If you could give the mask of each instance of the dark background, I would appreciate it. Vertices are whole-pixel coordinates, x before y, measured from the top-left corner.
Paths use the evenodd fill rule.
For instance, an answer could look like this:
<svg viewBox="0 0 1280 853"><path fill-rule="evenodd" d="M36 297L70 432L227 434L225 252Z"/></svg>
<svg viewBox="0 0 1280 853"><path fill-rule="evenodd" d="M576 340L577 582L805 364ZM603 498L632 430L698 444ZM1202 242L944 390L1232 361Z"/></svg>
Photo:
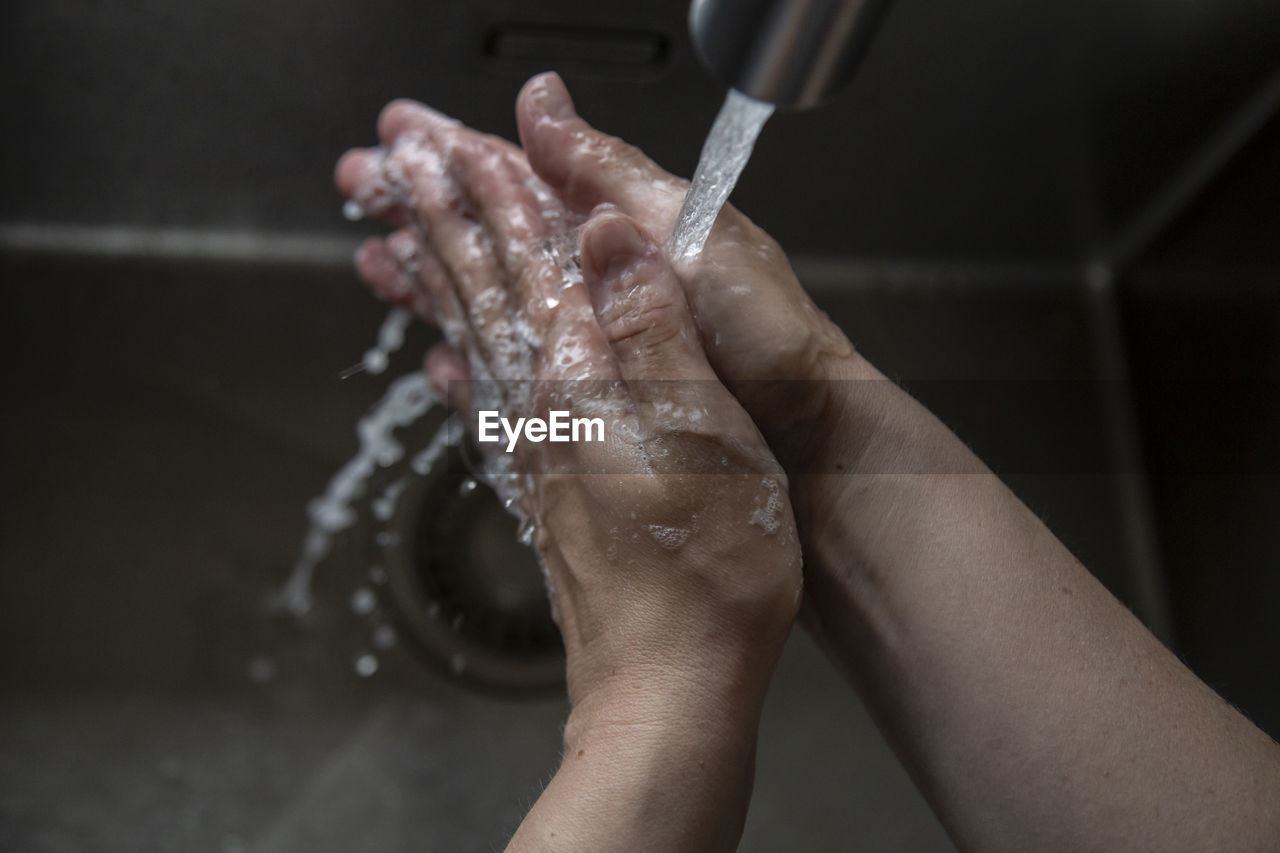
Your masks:
<svg viewBox="0 0 1280 853"><path fill-rule="evenodd" d="M383 387L377 378L334 379L370 344L382 310L358 289L346 259L368 225L345 224L329 176L343 149L371 142L377 108L394 96L416 97L481 128L513 136L512 98L528 75L560 69L588 120L639 145L674 172L689 175L724 89L697 65L684 32L684 2L139 2L10 2L0 36L6 131L0 136L0 343L6 401L0 419L5 494L0 514L0 846L7 849L456 850L500 843L555 763L561 702L481 694L398 652L368 681L350 674L369 632L345 607L368 562L365 526L353 530L321 576L319 613L303 628L265 618L260 602L286 575L304 528L304 504L354 449L352 423ZM791 250L800 277L875 364L914 390L985 456L1073 550L1209 683L1273 735L1280 734L1280 535L1280 7L1268 0L897 0L857 80L827 107L772 118L733 200ZM945 840L857 705L801 637L789 650L765 716L757 792L742 849L846 849L853 833L870 849L947 849ZM1071 419L1040 397L964 392L1011 380L1073 382L1085 398ZM1027 447L1048 460L1085 446L1098 456L1085 470L1018 467ZM266 655L278 671L267 686L246 678L246 666ZM410 370L428 335L418 332L396 370Z"/></svg>

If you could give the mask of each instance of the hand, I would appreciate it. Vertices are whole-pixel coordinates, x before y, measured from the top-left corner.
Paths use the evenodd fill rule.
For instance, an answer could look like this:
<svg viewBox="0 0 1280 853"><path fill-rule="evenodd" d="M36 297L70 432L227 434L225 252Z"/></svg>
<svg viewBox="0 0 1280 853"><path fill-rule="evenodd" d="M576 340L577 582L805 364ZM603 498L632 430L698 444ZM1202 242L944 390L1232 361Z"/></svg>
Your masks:
<svg viewBox="0 0 1280 853"><path fill-rule="evenodd" d="M868 451L888 395L904 399L875 369L858 356L845 335L811 302L775 241L734 208L726 204L698 261L680 264L675 271L699 329L707 361L753 419L790 477L802 539L809 543L838 503L847 477L803 477L800 472L852 473ZM665 171L633 146L593 129L577 115L562 81L553 73L532 78L517 98L517 117L523 149L492 139L539 189L538 199L555 210L548 217L563 229L601 204L616 207L653 235L669 235L689 184ZM415 261L407 268L397 260L413 255L411 228L384 241L370 241L358 258L363 277L384 297L430 317ZM359 198L400 225L413 219L405 205L393 203L395 181L364 180ZM418 125L421 105L398 101L383 111L379 135L388 146ZM874 380L856 384L864 392L851 399L849 380ZM361 167L351 163L350 182Z"/></svg>
<svg viewBox="0 0 1280 853"><path fill-rule="evenodd" d="M779 244L729 204L722 210L701 257L677 268L712 367L751 415L786 468L807 471L821 463L812 456L827 453L840 401L828 396L838 386L825 380L879 377L855 355L847 338L814 304L796 278ZM531 167L573 211L585 212L607 203L632 216L653 234L670 235L689 184L665 171L635 147L594 129L578 116L563 82L553 73L532 78L517 98L517 114L521 140Z"/></svg>
<svg viewBox="0 0 1280 853"><path fill-rule="evenodd" d="M635 794L633 774L620 801L642 811L654 796L683 798L683 810L714 800L738 831L711 820L689 836L721 847L740 830L758 716L767 683L797 609L801 587L799 552L783 474L748 415L720 383L706 359L681 284L656 241L641 224L617 209L600 210L580 229L581 282L558 247L580 218L536 177L518 148L474 132L419 105L400 102L386 109L380 124L383 149L349 152L338 165L337 182L344 193L400 229L387 240L369 243L358 256L358 269L376 291L410 303L440 324L451 346L432 350L426 367L437 383L468 376L486 381L470 390L497 400L507 419L538 414L556 405L604 414L609 443L519 443L500 486L535 527L534 543L546 571L566 649L572 715L566 730L567 779L557 790L575 790L570 760L612 761L621 753L644 765L663 755L663 786ZM669 773L693 757L702 768L682 786Z"/></svg>
<svg viewBox="0 0 1280 853"><path fill-rule="evenodd" d="M723 210L701 259L677 269L714 369L755 420L787 472L805 549L808 626L854 683L958 846L964 849L1280 849L1280 748L1187 671L1079 564L1053 535L945 426L866 363L805 296L774 243L734 210ZM520 136L533 169L576 210L611 202L657 233L668 233L685 188L635 149L592 129L577 116L558 77L544 75L527 85L519 101Z"/></svg>
<svg viewBox="0 0 1280 853"><path fill-rule="evenodd" d="M750 412L788 472L806 540L806 579L826 648L857 686L959 846L990 849L1160 846L1167 849L1273 849L1280 834L1280 757L1275 744L1201 684L1082 568L1042 524L940 423L866 364L805 296L774 243L732 209L723 211L700 260L673 269L661 257L653 235L668 235L685 188L631 147L593 130L577 117L558 78L543 75L524 88L518 105L523 151L491 139L542 209L542 222L568 224L605 203L614 208L584 234L583 256L598 321L637 425L662 421L635 377L659 374L634 367L665 351L700 376L705 364L688 351L690 306L711 367ZM518 833L515 845L574 849L730 849L738 835L745 798L760 680L719 678L750 645L748 638L687 631L708 613L767 626L784 598L766 579L789 576L711 538L707 561L638 550L639 566L586 568L603 544L592 512L629 511L615 492L580 486L562 492L578 502L562 516L546 501L532 505L551 534L557 525L577 539L547 561L582 592L556 595L580 626L566 633L581 659L619 664L618 679L591 664L570 672L580 701L566 730L566 762ZM463 352L475 353L476 318L419 297L467 291L465 268L413 248L426 242L443 256L451 228L420 207L419 187L394 165L353 154L338 182L366 199L397 223L430 222L429 242L413 227L361 252L361 273L378 291L435 315ZM587 629L589 613L606 614L602 632L617 624L632 644L657 624L726 666L660 662L671 683L644 670L643 656L601 646ZM686 513L716 497L679 476L638 496L645 512L657 512L673 493ZM610 314L637 316L620 306L632 288L610 285L630 268L639 310L665 303L635 336L619 334ZM701 611L661 598L663 564L690 575L704 596ZM669 614L610 607L604 578L635 583L636 600L676 608ZM440 350L430 360L437 380L488 370L485 360ZM500 277L511 272L499 243L467 242L467 229L454 228L468 259L487 258ZM749 560L743 599L734 600L735 583L706 570L726 555ZM400 103L383 114L384 143L418 119L418 107ZM643 251L592 248L615 224L639 233ZM722 433L671 423L674 447L700 447ZM714 403L705 416L741 439L729 407ZM653 695L670 699L630 715L628 698ZM718 517L740 525L748 495L730 490L738 511ZM705 700L720 694L748 698L724 702L718 718ZM635 475L654 483L673 473L658 466ZM603 258L637 256L641 264L616 264ZM712 676L697 689L663 688L695 685L700 670ZM770 478L768 462L745 473ZM688 305L675 300L673 280L682 286ZM466 220L468 195L453 198Z"/></svg>

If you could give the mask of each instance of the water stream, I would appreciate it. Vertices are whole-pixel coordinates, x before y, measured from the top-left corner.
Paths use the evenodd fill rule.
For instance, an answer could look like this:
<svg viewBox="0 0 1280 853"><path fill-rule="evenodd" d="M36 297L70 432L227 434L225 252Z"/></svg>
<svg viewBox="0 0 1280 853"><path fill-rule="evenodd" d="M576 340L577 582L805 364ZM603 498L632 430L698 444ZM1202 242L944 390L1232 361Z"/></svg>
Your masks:
<svg viewBox="0 0 1280 853"><path fill-rule="evenodd" d="M309 502L307 509L309 526L290 576L276 597L275 605L297 616L305 615L312 606L311 589L316 568L331 551L335 535L356 523L359 514L354 504L364 496L370 479L377 469L396 465L404 458L404 448L395 435L395 431L416 422L440 402L421 370L415 370L391 383L381 400L357 423L359 450L331 479L324 493ZM400 308L391 310L380 328L376 345L365 353L362 366L370 373L382 373L388 365L390 356L402 346L410 315ZM425 474L458 430L446 423L426 447L411 461L411 467L418 475ZM389 517L409 475L403 475L388 486L373 502L374 513L380 518Z"/></svg>
<svg viewBox="0 0 1280 853"><path fill-rule="evenodd" d="M669 255L676 261L693 260L700 254L720 210L732 191L752 153L757 137L774 110L773 105L753 99L731 88L704 144L694 177L679 214L668 248Z"/></svg>

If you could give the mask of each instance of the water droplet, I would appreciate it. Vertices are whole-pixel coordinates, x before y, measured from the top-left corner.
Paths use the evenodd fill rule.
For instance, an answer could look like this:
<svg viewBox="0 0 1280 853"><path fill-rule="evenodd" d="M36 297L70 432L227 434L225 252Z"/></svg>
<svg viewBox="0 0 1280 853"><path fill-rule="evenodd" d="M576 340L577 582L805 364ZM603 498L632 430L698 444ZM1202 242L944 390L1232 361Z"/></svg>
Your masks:
<svg viewBox="0 0 1280 853"><path fill-rule="evenodd" d="M352 222L360 220L364 218L365 212L359 203L353 199L349 199L342 205L342 213L345 219Z"/></svg>
<svg viewBox="0 0 1280 853"><path fill-rule="evenodd" d="M364 353L361 362L366 371L372 374L379 374L386 370L389 360L387 353L379 349L370 349Z"/></svg>
<svg viewBox="0 0 1280 853"><path fill-rule="evenodd" d="M440 603L432 601L426 608L426 615L433 620L439 618L441 611Z"/></svg>
<svg viewBox="0 0 1280 853"><path fill-rule="evenodd" d="M381 565L373 564L369 569L369 581L376 585L382 585L386 584L388 579L386 571Z"/></svg>
<svg viewBox="0 0 1280 853"><path fill-rule="evenodd" d="M459 487L459 495L466 495L474 491L478 485L477 481L473 478L468 477L462 481Z"/></svg>
<svg viewBox="0 0 1280 853"><path fill-rule="evenodd" d="M452 655L449 662L451 671L456 675L462 674L465 670L467 666L467 661L464 654L459 652Z"/></svg>
<svg viewBox="0 0 1280 853"><path fill-rule="evenodd" d="M375 593L367 587L359 587L351 594L350 605L352 612L358 615L367 615L371 613L376 609L377 601Z"/></svg>
<svg viewBox="0 0 1280 853"><path fill-rule="evenodd" d="M263 656L253 658L248 664L246 672L250 681L256 684L265 685L275 680L277 673L276 663L270 658Z"/></svg>
<svg viewBox="0 0 1280 853"><path fill-rule="evenodd" d="M396 634L395 630L391 625L385 624L381 624L374 628L372 636L372 642L375 648L384 651L393 647L396 642Z"/></svg>
<svg viewBox="0 0 1280 853"><path fill-rule="evenodd" d="M354 666L354 670L359 677L368 678L377 672L379 665L378 660L373 654L364 654L355 659Z"/></svg>
<svg viewBox="0 0 1280 853"><path fill-rule="evenodd" d="M381 547L393 547L399 544L400 539L398 534L392 531L381 531L375 537L376 544Z"/></svg>

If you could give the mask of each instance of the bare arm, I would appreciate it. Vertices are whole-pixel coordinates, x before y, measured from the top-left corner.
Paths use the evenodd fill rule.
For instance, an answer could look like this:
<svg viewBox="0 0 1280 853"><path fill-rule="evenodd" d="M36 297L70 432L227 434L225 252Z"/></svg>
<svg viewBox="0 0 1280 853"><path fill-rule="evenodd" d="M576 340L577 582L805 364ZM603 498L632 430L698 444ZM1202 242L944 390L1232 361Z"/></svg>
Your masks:
<svg viewBox="0 0 1280 853"><path fill-rule="evenodd" d="M806 620L835 664L851 679L953 838L962 848L983 850L1178 849L1280 850L1280 748L1184 668L1076 561L1042 524L939 422L857 355L844 335L813 306L776 244L738 212L723 210L701 261L680 271L711 364L750 413L791 476L792 495L805 552ZM534 170L583 210L602 202L614 203L661 232L673 223L685 186L627 144L594 130L577 116L559 79L544 76L527 85L518 104L522 139Z"/></svg>
<svg viewBox="0 0 1280 853"><path fill-rule="evenodd" d="M805 551L806 620L833 661L855 684L921 789L961 848L987 850L1178 849L1280 850L1280 748L1195 678L1078 564L1050 532L933 417L869 366L809 301L774 242L734 210L722 213L701 264L677 270L711 368L742 403L791 477L791 494ZM632 660L623 678L582 675L576 683L612 685L574 696L576 629L567 630L572 705L563 765L512 842L515 849L728 849L740 833L759 706L788 620L779 589L765 582L752 608L720 610L716 618L644 623L709 665L667 667L661 679ZM657 236L669 233L685 187L634 149L591 128L577 116L559 79L543 75L524 88L518 106L524 161L572 211L582 215L607 202ZM697 566L721 581L673 601L744 602L724 569L760 555L715 550L689 563L648 562L655 602L686 566ZM396 265L386 245L366 253L362 272L379 293L400 299L397 275L416 277L419 292L441 290L428 265ZM567 577L594 564L580 553L557 564ZM722 631L680 633L690 625L741 626L728 644ZM405 121L384 112L382 135L389 144ZM647 649L633 634L610 630L627 649ZM751 577L787 578L783 560ZM592 542L590 537L561 529L557 542ZM392 205L389 220L401 224L414 213ZM363 167L349 159L348 191ZM597 506L565 515L592 521Z"/></svg>
<svg viewBox="0 0 1280 853"><path fill-rule="evenodd" d="M903 393L890 393L866 413L857 400L840 400L840 461L853 476L813 476L796 489L799 517L808 534L806 577L816 636L857 687L953 838L964 848L987 850L1157 849L1162 850L1272 850L1280 848L1280 748L1197 679L1079 564L1035 516L950 433ZM865 378L871 369L854 358L840 368ZM951 473L901 474L907 470Z"/></svg>
<svg viewBox="0 0 1280 853"><path fill-rule="evenodd" d="M389 239L368 242L356 261L360 274L379 292L424 312L440 325L449 343L430 352L425 368L436 386L471 375L485 378L484 387L461 385L454 399L470 420L472 390L513 417L545 416L549 410L584 406L607 422L605 443L516 442L510 455L487 444L499 494L523 515L549 584L553 612L564 640L570 704L561 765L509 844L512 851L731 851L737 846L751 792L756 733L765 690L801 600L800 554L784 474L748 415L717 379L700 347L683 289L656 241L631 219L615 210L601 210L581 227L581 278L565 274L578 264L556 252L574 218L538 183L521 151L408 101L385 109L380 124L383 148L349 152L338 166L338 186L367 210L401 226Z"/></svg>
<svg viewBox="0 0 1280 853"><path fill-rule="evenodd" d="M508 851L566 850L583 851L731 851L737 848L751 791L759 707L752 696L691 695L685 686L668 694L638 684L630 699L620 696L615 703L600 708L575 707L566 728L563 763L512 839ZM637 708L636 696L647 696L646 709Z"/></svg>

